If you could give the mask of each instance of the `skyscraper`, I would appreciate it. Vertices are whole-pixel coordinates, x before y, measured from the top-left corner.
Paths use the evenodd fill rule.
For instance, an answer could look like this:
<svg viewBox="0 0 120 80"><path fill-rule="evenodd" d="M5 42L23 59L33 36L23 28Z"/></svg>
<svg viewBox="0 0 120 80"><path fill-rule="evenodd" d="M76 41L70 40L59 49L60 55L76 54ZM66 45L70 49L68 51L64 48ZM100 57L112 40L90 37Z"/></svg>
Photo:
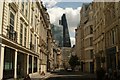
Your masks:
<svg viewBox="0 0 120 80"><path fill-rule="evenodd" d="M63 34L63 28L59 26L52 24L51 25L51 29L54 41L55 39L59 47L62 47Z"/></svg>
<svg viewBox="0 0 120 80"><path fill-rule="evenodd" d="M71 43L69 34L68 27L67 23L66 16L64 13L61 18L61 24L63 27L63 47L71 47Z"/></svg>

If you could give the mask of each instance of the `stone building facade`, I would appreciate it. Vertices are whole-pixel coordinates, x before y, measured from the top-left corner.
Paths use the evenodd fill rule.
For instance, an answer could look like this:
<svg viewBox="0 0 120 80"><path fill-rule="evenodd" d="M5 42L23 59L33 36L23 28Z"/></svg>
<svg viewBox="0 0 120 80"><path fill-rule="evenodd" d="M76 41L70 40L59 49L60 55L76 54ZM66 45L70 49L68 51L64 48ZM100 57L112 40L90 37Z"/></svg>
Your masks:
<svg viewBox="0 0 120 80"><path fill-rule="evenodd" d="M69 61L71 54L71 47L62 47L62 68L67 69L69 66Z"/></svg>
<svg viewBox="0 0 120 80"><path fill-rule="evenodd" d="M81 57L81 70L85 72L94 72L94 68L93 55L93 23L94 25L93 20L93 12L92 7L93 7L92 3L90 4L83 4L83 6L80 13L81 15L80 27L77 28L76 33L76 46L77 44L76 49L77 52L75 53L80 54L77 56ZM79 45L80 44L82 45Z"/></svg>
<svg viewBox="0 0 120 80"><path fill-rule="evenodd" d="M2 2L0 4L0 17L0 41L0 79L19 78L23 77L27 74L33 75L31 74L39 73L43 71L46 72L47 58L47 30L49 27L49 18L47 13L46 12L46 8L42 5L41 1L38 1L32 2L32 0L25 2L6 2L8 1Z"/></svg>
<svg viewBox="0 0 120 80"><path fill-rule="evenodd" d="M90 55L86 55L86 51L89 49L92 50L86 45L89 45L89 39L87 42L87 39L93 38L93 40L91 41L92 43L92 47L91 47L93 51L92 52L91 50L92 54L91 60L93 63L92 67L93 65L94 72L101 67L102 67L107 70L110 68L113 70L116 69L120 69L120 58L119 53L120 47L119 43L120 41L119 32L120 20L119 16L120 8L119 10L120 5L119 2L93 2L88 5L83 5L83 6L80 13L81 15L80 28L79 26L76 30L76 54L77 52L80 57L81 61L81 70L86 71L86 65L85 61L89 59ZM89 32L89 30L93 30L92 35ZM89 28L92 27L93 29ZM79 44L81 45L78 45ZM88 65L87 66L88 68Z"/></svg>
<svg viewBox="0 0 120 80"><path fill-rule="evenodd" d="M119 33L120 27L119 29L120 24L118 23L120 23L119 18L119 10L120 2L114 2L110 3L104 3L105 5L104 12L105 10L105 44L106 58L106 63L107 61L106 65L107 69L111 68L112 70L116 69L120 69L120 60L119 53L120 55L119 51L120 49L119 42L120 36L119 38Z"/></svg>
<svg viewBox="0 0 120 80"><path fill-rule="evenodd" d="M93 8L94 12L94 23L93 32L94 36L93 40L94 46L95 60L95 72L96 70L97 69L101 67L106 65L104 63L105 61L104 62L105 54L105 38L104 34L105 28L105 22L104 24L105 20L104 13L103 14L104 10L104 3L96 2L97 3L93 3L94 10ZM103 61L100 60L103 59Z"/></svg>
<svg viewBox="0 0 120 80"><path fill-rule="evenodd" d="M47 46L48 50L47 55L47 71L50 71L52 69L53 65L53 43L54 45L53 40L51 30L52 29L48 29L48 33L47 34L48 36L47 41L48 45Z"/></svg>
<svg viewBox="0 0 120 80"><path fill-rule="evenodd" d="M85 56L84 51L85 53L84 48L84 24L85 26L84 21L85 23L86 19L85 17L87 16L85 16L87 8L85 8L89 5L88 4L84 4L81 9L80 14L81 16L80 17L81 21L80 19L80 24L75 31L76 31L75 36L75 41L76 39L75 46L75 54L77 55L81 62L81 71L83 71L84 73L85 69Z"/></svg>
<svg viewBox="0 0 120 80"><path fill-rule="evenodd" d="M76 50L72 51L73 56L74 54L77 55L78 58L81 59L81 46L83 46L78 44L81 44L81 33L80 29L81 31L80 27L77 27L77 29L75 29L75 43L76 43L74 47L75 49Z"/></svg>
<svg viewBox="0 0 120 80"><path fill-rule="evenodd" d="M57 69L62 69L62 63L63 65L62 58L62 49L58 47L57 52Z"/></svg>
<svg viewBox="0 0 120 80"><path fill-rule="evenodd" d="M119 23L119 9L118 9L120 5L119 6L119 2L108 2L100 3L102 2L97 2L95 3L94 4L95 13L94 17L95 21L94 22L94 43L96 62L96 69L99 69L97 68L102 67L107 70L107 69L111 68L112 70L116 69L120 69L120 65L119 61L120 63L119 54L119 26L120 26Z"/></svg>
<svg viewBox="0 0 120 80"><path fill-rule="evenodd" d="M94 27L93 22L93 12L92 7L93 9L92 3L90 4L89 5L86 12L87 13L86 16L86 21L84 23L84 28L83 26L84 34L84 45L85 43L84 48L84 54L85 58L84 56L85 62L85 72L94 72L94 68L93 57L93 25Z"/></svg>

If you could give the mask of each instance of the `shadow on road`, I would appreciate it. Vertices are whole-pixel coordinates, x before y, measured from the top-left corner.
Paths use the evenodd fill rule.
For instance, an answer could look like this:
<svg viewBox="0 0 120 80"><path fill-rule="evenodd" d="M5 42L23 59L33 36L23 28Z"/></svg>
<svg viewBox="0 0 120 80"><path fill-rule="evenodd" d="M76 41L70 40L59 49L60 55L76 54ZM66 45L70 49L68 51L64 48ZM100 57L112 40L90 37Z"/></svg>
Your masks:
<svg viewBox="0 0 120 80"><path fill-rule="evenodd" d="M95 78L91 78L79 77L72 77L74 76L69 77L65 76L67 77L51 77L45 80L97 80Z"/></svg>
<svg viewBox="0 0 120 80"><path fill-rule="evenodd" d="M84 73L77 71L55 71L51 73L55 75L53 76L52 76L45 80L96 80L96 76L94 74L90 74Z"/></svg>

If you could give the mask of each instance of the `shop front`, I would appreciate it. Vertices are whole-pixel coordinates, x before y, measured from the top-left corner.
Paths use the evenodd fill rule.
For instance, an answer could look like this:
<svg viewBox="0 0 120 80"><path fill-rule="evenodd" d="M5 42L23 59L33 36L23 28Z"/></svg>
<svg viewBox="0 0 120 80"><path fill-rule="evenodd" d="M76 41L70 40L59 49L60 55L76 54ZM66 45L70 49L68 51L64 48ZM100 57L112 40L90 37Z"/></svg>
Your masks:
<svg viewBox="0 0 120 80"><path fill-rule="evenodd" d="M5 47L4 54L4 62L3 75L3 79L15 78L14 77L14 67L15 61L14 63L15 59L15 50L7 47Z"/></svg>
<svg viewBox="0 0 120 80"><path fill-rule="evenodd" d="M116 69L116 47L111 48L107 49L107 69L111 68L112 70Z"/></svg>

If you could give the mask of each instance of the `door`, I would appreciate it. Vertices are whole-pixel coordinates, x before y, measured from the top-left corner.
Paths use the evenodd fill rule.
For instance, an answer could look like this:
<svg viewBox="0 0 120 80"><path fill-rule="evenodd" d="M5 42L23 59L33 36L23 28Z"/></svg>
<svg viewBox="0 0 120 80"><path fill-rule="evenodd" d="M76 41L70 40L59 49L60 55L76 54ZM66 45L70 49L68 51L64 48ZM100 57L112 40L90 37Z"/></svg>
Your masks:
<svg viewBox="0 0 120 80"><path fill-rule="evenodd" d="M20 78L24 77L27 73L27 55L19 52L17 56L17 77Z"/></svg>

